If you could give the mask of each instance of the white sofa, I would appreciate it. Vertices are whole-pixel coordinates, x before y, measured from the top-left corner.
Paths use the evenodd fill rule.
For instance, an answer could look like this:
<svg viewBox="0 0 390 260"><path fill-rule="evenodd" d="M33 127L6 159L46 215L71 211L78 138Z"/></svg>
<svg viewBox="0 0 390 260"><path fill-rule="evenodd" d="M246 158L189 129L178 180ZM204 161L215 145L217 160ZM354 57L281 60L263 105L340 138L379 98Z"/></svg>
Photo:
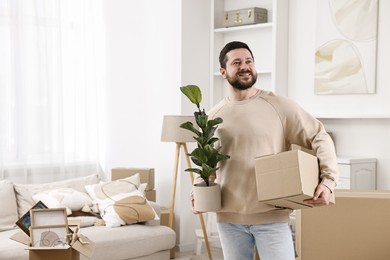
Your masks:
<svg viewBox="0 0 390 260"><path fill-rule="evenodd" d="M82 227L79 232L97 244L91 259L81 255L81 259L104 260L108 259L113 260L118 259L146 259L151 260L170 259L170 249L175 246L176 235L174 231L168 227L160 225L158 220L154 220L135 224L125 225L118 227L109 227L102 225L97 225L89 224L82 220ZM100 179L98 175L91 175L84 177L76 178L64 181L41 184L16 184L9 180L0 180L0 259L28 259L28 253L27 246L9 238L17 232L21 232L20 228L15 225L16 221L35 204L32 195L45 190L62 187L67 187L87 194L85 186L99 183ZM158 216L160 211L160 207L154 203L151 203ZM85 217L90 221L91 217ZM79 219L84 217L76 217Z"/></svg>

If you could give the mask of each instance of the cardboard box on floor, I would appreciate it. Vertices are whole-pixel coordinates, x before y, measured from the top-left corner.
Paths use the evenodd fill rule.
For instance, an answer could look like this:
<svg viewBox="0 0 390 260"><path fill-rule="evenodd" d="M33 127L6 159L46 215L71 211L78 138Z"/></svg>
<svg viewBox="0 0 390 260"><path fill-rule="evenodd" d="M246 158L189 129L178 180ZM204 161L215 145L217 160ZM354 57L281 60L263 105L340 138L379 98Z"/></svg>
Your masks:
<svg viewBox="0 0 390 260"><path fill-rule="evenodd" d="M139 173L141 183L147 183L147 186L145 190L145 197L150 201L156 202L156 194L154 176L154 168L131 168L120 167L116 168L113 168L111 172L111 179L114 180L126 178L131 176L137 173Z"/></svg>
<svg viewBox="0 0 390 260"><path fill-rule="evenodd" d="M313 206L303 201L312 198L316 187L319 183L319 170L317 157L309 154L310 150L305 149L295 145L292 150L273 155L259 157L255 159L256 182L257 188L258 200L275 206L296 209L312 208ZM334 197L332 193L330 204L334 204Z"/></svg>
<svg viewBox="0 0 390 260"><path fill-rule="evenodd" d="M20 230L9 238L13 240L26 245L27 246L26 250L29 250L29 260L45 260L49 259L64 260L80 260L80 253L85 256L89 258L92 256L95 248L95 243L88 238L80 234L78 239L72 246L67 249L60 248L46 247L30 247L30 237L25 233L21 230ZM68 223L72 225L77 223Z"/></svg>
<svg viewBox="0 0 390 260"><path fill-rule="evenodd" d="M151 201L156 202L156 190L147 190L143 193L145 193L145 196L147 200Z"/></svg>
<svg viewBox="0 0 390 260"><path fill-rule="evenodd" d="M164 226L168 226L169 228L169 216L170 210L167 208L162 208L160 214L160 225ZM173 247L170 251L170 257L171 259L175 258L175 247ZM174 226L172 227L174 230ZM174 225L174 221L173 224ZM173 216L174 218L174 215Z"/></svg>
<svg viewBox="0 0 390 260"><path fill-rule="evenodd" d="M154 190L155 186L154 175L154 168L136 168L116 167L118 168L113 168L111 171L111 176L112 180L114 180L126 178L131 176L137 173L139 173L141 183L147 183L147 186L145 190L146 191Z"/></svg>
<svg viewBox="0 0 390 260"><path fill-rule="evenodd" d="M347 260L390 259L390 248L389 244L390 238L390 191L385 191L373 190L369 191L351 190L335 190L336 204L330 207L320 207L309 210L297 210L295 235L298 255L298 260Z"/></svg>

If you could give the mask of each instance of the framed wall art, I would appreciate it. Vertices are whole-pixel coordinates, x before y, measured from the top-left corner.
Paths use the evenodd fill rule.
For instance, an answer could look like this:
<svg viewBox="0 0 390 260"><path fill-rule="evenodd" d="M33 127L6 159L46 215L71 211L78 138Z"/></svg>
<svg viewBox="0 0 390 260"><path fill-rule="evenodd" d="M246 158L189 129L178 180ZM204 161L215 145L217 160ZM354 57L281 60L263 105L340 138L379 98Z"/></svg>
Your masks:
<svg viewBox="0 0 390 260"><path fill-rule="evenodd" d="M376 87L377 39L378 15L378 0L317 0L317 17L316 40L315 61L314 82L314 90L315 94L370 94L375 93Z"/></svg>

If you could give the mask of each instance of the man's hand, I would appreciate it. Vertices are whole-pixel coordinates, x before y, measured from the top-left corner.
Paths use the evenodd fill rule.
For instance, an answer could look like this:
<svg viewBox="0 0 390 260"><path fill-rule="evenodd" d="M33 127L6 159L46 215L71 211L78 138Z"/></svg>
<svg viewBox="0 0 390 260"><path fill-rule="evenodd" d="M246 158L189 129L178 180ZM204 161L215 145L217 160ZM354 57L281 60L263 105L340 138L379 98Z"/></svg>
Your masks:
<svg viewBox="0 0 390 260"><path fill-rule="evenodd" d="M324 206L329 204L330 196L331 192L329 188L322 184L319 184L316 189L312 199L303 200L305 201L304 202L312 205L315 207Z"/></svg>

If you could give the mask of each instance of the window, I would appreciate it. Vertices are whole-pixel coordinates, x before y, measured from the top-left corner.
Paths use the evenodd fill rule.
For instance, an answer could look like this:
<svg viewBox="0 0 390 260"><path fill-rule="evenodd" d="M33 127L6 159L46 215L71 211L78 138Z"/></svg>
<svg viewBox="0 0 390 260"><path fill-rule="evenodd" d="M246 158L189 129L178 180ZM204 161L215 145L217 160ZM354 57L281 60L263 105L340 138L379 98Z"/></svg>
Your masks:
<svg viewBox="0 0 390 260"><path fill-rule="evenodd" d="M0 178L10 177L16 169L23 171L24 179L38 168L51 166L50 174L64 173L77 170L77 165L99 165L99 143L101 110L103 106L101 89L104 81L104 28L102 12L102 1L90 0L0 0Z"/></svg>

